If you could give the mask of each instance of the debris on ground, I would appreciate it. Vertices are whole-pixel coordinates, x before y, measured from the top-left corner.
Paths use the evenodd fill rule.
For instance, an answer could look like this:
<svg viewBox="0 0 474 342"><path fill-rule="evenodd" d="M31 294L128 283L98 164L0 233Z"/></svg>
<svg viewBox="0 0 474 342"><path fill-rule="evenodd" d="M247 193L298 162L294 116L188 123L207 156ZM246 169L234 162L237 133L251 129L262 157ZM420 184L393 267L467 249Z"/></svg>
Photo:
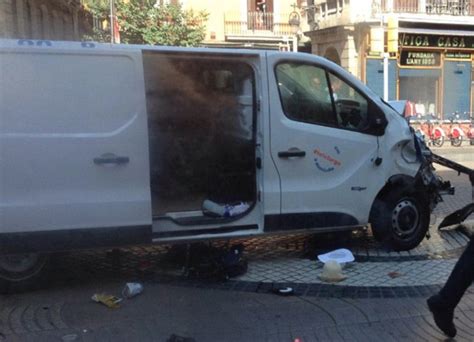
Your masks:
<svg viewBox="0 0 474 342"><path fill-rule="evenodd" d="M133 297L143 292L143 285L140 283L129 282L128 284L127 282L122 292L122 295L126 298L128 299Z"/></svg>
<svg viewBox="0 0 474 342"><path fill-rule="evenodd" d="M350 250L343 248L342 248L323 254L321 254L317 256L320 262L326 263L331 260L335 261L340 264L351 262L355 260L354 256Z"/></svg>
<svg viewBox="0 0 474 342"><path fill-rule="evenodd" d="M184 270L185 276L192 279L211 280L220 281L239 276L246 273L248 265L247 260L243 258L244 246L243 244L232 245L230 248L224 247L219 248L206 243L194 243L185 245L176 245L172 247L164 258L164 262L167 261L174 266L181 266Z"/></svg>
<svg viewBox="0 0 474 342"><path fill-rule="evenodd" d="M120 303L122 300L122 298L107 294L95 294L90 298L94 301L98 303L101 303L107 306L107 307L115 309L120 307Z"/></svg>
<svg viewBox="0 0 474 342"><path fill-rule="evenodd" d="M76 334L68 334L63 336L62 337L62 341L65 342L70 342L78 340L78 337L80 337Z"/></svg>
<svg viewBox="0 0 474 342"><path fill-rule="evenodd" d="M273 293L283 296L289 296L294 294L294 292L293 288L289 287L283 287L279 288L273 289Z"/></svg>
<svg viewBox="0 0 474 342"><path fill-rule="evenodd" d="M195 340L194 338L186 337L179 336L175 334L172 334L167 340L167 342L195 342Z"/></svg>
<svg viewBox="0 0 474 342"><path fill-rule="evenodd" d="M341 266L337 261L333 260L328 260L324 265L323 270L319 277L322 281L334 283L334 282L338 282L346 279L348 277L344 275L343 275Z"/></svg>
<svg viewBox="0 0 474 342"><path fill-rule="evenodd" d="M389 271L388 276L393 279L396 278L397 278L403 275L402 273L396 272L390 272Z"/></svg>

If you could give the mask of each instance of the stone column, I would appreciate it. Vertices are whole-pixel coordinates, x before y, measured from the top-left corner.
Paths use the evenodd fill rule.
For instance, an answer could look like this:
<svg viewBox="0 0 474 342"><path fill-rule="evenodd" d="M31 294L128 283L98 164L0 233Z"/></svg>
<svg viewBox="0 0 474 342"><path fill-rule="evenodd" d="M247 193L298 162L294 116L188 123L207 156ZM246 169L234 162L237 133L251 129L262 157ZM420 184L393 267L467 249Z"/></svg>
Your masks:
<svg viewBox="0 0 474 342"><path fill-rule="evenodd" d="M355 43L353 32L347 33L347 35L343 50L341 56L341 66L347 70L354 75L358 76L359 71L358 64L358 54Z"/></svg>
<svg viewBox="0 0 474 342"><path fill-rule="evenodd" d="M14 34L13 6L12 0L5 0L0 2L0 37L7 38L12 38Z"/></svg>
<svg viewBox="0 0 474 342"><path fill-rule="evenodd" d="M418 12L421 13L426 13L426 0L419 0L418 3Z"/></svg>
<svg viewBox="0 0 474 342"><path fill-rule="evenodd" d="M59 40L63 39L63 27L62 18L58 12L56 10L52 10L52 17L51 15L52 23L52 31L51 38L54 39Z"/></svg>
<svg viewBox="0 0 474 342"><path fill-rule="evenodd" d="M29 2L29 6L31 11L31 21L30 26L31 24L32 37L30 38L37 39L41 39L41 31L42 31L40 19L40 11L35 1L31 0L26 0Z"/></svg>
<svg viewBox="0 0 474 342"><path fill-rule="evenodd" d="M17 34L17 38L25 38L26 33L25 30L25 7L24 0L16 0L16 10Z"/></svg>
<svg viewBox="0 0 474 342"><path fill-rule="evenodd" d="M42 25L43 29L43 35L42 39L51 39L51 18L49 14L48 7L47 9L46 5L42 4L40 8L40 10L42 14L42 23L39 24Z"/></svg>

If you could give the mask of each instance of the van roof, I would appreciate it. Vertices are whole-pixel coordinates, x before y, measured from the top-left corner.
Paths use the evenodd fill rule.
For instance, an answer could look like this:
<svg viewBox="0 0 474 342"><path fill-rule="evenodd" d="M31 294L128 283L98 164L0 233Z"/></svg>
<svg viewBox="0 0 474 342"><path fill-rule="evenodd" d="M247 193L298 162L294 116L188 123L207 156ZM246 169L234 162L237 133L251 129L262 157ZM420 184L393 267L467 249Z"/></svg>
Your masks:
<svg viewBox="0 0 474 342"><path fill-rule="evenodd" d="M256 56L264 55L268 50L263 50L224 48L190 47L163 46L123 44L100 43L89 41L66 41L46 40L24 39L0 39L0 49L32 48L39 48L43 49L47 48L58 49L76 50L93 49L97 51L125 50L148 51L189 52L210 52L220 54L234 54Z"/></svg>
<svg viewBox="0 0 474 342"><path fill-rule="evenodd" d="M121 51L133 51L137 52L142 51L184 52L210 53L220 55L249 56L260 57L278 54L280 57L293 59L297 56L308 56L304 53L296 54L293 52L283 52L275 50L252 49L238 48L191 47L161 46L129 44L121 44L101 43L89 41L68 41L46 40L24 39L0 39L0 50L36 49L47 49L77 51L82 51L87 50L100 52ZM323 65L333 64L321 56L311 55L311 59L319 61L318 62Z"/></svg>

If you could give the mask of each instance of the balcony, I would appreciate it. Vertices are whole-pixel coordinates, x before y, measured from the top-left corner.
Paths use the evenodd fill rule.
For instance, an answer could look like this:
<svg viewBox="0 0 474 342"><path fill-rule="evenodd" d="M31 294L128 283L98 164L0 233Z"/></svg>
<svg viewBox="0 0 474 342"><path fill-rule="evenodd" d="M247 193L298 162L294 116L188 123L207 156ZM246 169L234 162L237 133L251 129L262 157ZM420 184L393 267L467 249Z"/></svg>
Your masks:
<svg viewBox="0 0 474 342"><path fill-rule="evenodd" d="M380 4L382 12L408 13L442 15L463 16L470 16L474 15L474 0L382 0Z"/></svg>
<svg viewBox="0 0 474 342"><path fill-rule="evenodd" d="M284 14L268 12L266 13L259 12L235 13L229 13L224 14L224 27L225 35L227 40L249 40L249 38L253 40L268 41L275 41L280 40L284 37L292 36L293 34L290 26L288 23L289 14Z"/></svg>
<svg viewBox="0 0 474 342"><path fill-rule="evenodd" d="M320 0L316 0L314 5L308 9L314 21L311 25L322 29L335 26L348 25L375 20L379 20L383 14L390 13L396 13L401 20L416 22L436 22L448 24L472 24L472 16L474 16L474 0Z"/></svg>

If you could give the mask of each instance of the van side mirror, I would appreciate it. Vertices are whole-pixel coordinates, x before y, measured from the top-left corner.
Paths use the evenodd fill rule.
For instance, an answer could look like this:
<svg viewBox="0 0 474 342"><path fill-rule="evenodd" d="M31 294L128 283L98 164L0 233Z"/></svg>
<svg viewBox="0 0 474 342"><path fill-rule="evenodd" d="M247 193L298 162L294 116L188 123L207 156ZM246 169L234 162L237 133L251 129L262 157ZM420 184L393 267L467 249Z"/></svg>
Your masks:
<svg viewBox="0 0 474 342"><path fill-rule="evenodd" d="M372 134L377 136L381 136L385 133L385 129L388 123L384 113L379 107L372 103L370 103L369 108L369 112L371 117L370 124L368 128L367 133Z"/></svg>

